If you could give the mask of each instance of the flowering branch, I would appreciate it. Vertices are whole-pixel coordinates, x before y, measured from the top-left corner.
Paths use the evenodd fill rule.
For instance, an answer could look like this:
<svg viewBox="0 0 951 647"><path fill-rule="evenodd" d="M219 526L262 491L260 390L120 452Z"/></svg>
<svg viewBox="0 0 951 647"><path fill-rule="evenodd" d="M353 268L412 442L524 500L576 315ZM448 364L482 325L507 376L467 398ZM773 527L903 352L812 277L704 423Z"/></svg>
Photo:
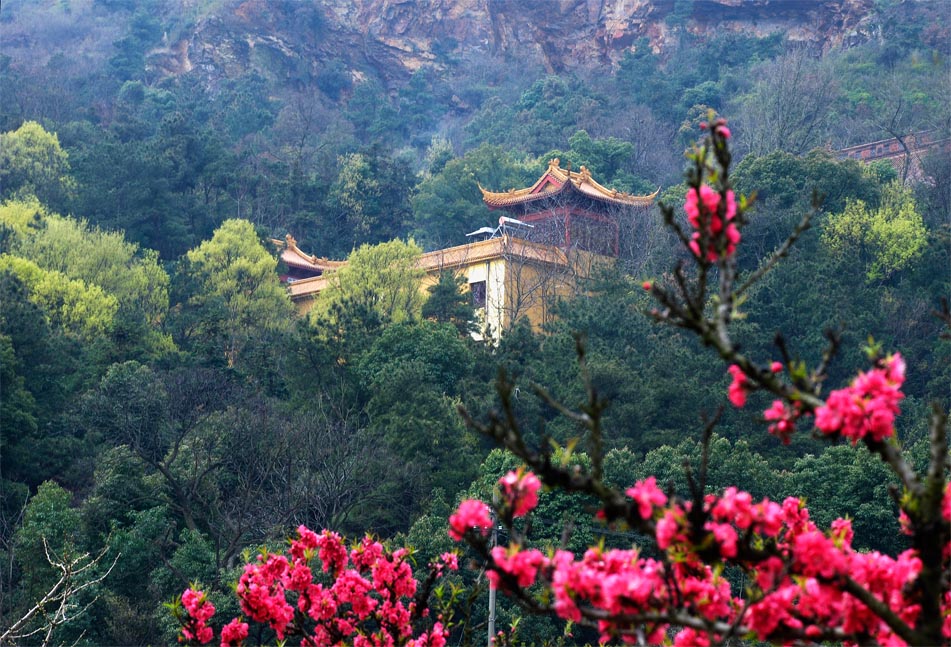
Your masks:
<svg viewBox="0 0 951 647"><path fill-rule="evenodd" d="M684 209L692 232L681 226L670 207L662 207L664 219L690 256L693 274L679 263L668 282L643 284L660 307L649 313L656 321L691 331L730 365L729 399L734 406L744 407L748 393L762 389L777 397L763 414L771 433L788 442L802 418L813 417L817 436L861 444L888 464L903 484L900 506L912 547L896 557L853 551L851 522L838 518L825 532L816 527L801 499L753 502L750 494L731 487L719 495L705 494L707 448L715 419L705 427L704 454L697 479L688 474L692 497L687 501L663 493L652 476L621 492L605 485L600 475L600 416L604 406L586 378L588 401L579 411L571 411L539 388L542 399L591 433L594 470L590 472L554 464L550 453L529 447L520 433L512 404L512 385L501 375L498 387L502 410L481 424L463 412L469 426L490 437L523 460L528 469L510 473L500 479L499 519L510 527L515 516L531 514L539 485L596 496L600 503L600 520L623 524L655 539L661 558L643 558L637 549L615 551L593 546L580 559L563 549L543 553L513 541L507 546L489 547L486 536L492 514L481 501L465 500L449 520L451 537L468 542L485 561L491 585L507 592L528 609L596 627L603 642L616 640L656 643L666 640L668 628L681 627L673 645L705 645L739 635L780 643L831 640L855 644L937 644L951 639L951 488L948 482L947 415L936 408L932 417L930 465L924 474L918 474L901 454L894 436L906 365L899 353L878 358L847 387L822 395L820 387L839 340L832 332L820 365L811 371L792 361L780 336L776 341L784 361L759 363L740 352L728 333L738 298L771 269L810 225L808 213L786 242L736 289L736 254L750 201L734 195L729 180L731 134L724 121L710 118L708 137L692 151ZM735 594L720 572L725 564L740 568L751 583L747 591ZM708 287L715 281L717 288L711 304ZM542 594L530 593L531 586L541 586Z"/></svg>
<svg viewBox="0 0 951 647"><path fill-rule="evenodd" d="M369 536L348 551L340 535L326 530L318 534L301 525L286 554L262 552L255 563L247 564L235 590L242 609L249 621L267 626L281 643L292 636L304 647L345 644L361 647L444 647L449 618L439 615L428 628L419 629L430 614L429 596L437 579L458 567L456 555L448 552L430 567L430 573L421 589L414 578L407 549L389 550ZM190 645L207 644L215 636L209 623L215 612L214 606L197 586L193 585L169 606L181 625L179 641ZM248 636L250 625L241 618L234 618L220 630L222 647L239 647Z"/></svg>

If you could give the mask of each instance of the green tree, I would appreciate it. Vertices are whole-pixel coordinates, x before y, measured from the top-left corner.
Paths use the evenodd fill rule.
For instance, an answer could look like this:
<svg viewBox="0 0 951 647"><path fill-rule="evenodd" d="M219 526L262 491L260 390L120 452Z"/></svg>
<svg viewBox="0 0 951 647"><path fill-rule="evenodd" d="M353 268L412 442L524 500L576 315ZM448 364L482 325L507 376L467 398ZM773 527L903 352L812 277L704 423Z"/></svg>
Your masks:
<svg viewBox="0 0 951 647"><path fill-rule="evenodd" d="M53 327L87 341L93 341L111 332L118 309L118 300L98 286L78 279L71 279L63 273L53 270L44 270L35 263L20 257L5 254L0 256L0 271L10 271L20 279L29 291L31 301L42 308Z"/></svg>
<svg viewBox="0 0 951 647"><path fill-rule="evenodd" d="M418 361L422 365L425 384L434 386L443 393L457 394L461 380L469 374L473 366L473 355L465 340L459 337L450 325L423 321L398 324L387 327L374 342L370 349L359 359L358 368L365 384L381 378L390 370L408 362Z"/></svg>
<svg viewBox="0 0 951 647"><path fill-rule="evenodd" d="M376 244L404 234L411 217L409 195L416 181L410 170L408 160L393 159L376 148L365 152L351 153L339 158L340 169L336 180L330 188L327 206L337 214L336 219L345 225L338 230L342 239L349 240L352 247L362 243Z"/></svg>
<svg viewBox="0 0 951 647"><path fill-rule="evenodd" d="M14 131L0 134L0 196L4 197L36 195L43 203L60 209L66 206L65 202L76 186L71 174L67 152L61 148L57 134L48 132L36 121L27 121Z"/></svg>
<svg viewBox="0 0 951 647"><path fill-rule="evenodd" d="M857 257L864 263L865 273L868 281L886 280L894 274L907 268L921 256L927 244L928 233L917 207L910 188L903 187L900 182L894 181L884 187L879 208L869 208L863 200L850 200L842 213L831 215L824 229L822 240L832 253L840 256Z"/></svg>
<svg viewBox="0 0 951 647"><path fill-rule="evenodd" d="M857 546L897 555L906 545L898 527L894 502L889 494L889 488L897 481L886 464L868 453L846 444L828 448L819 455L806 455L797 461L784 480L784 495L805 498L812 518L819 526L828 526L834 519L848 515L853 521Z"/></svg>
<svg viewBox="0 0 951 647"><path fill-rule="evenodd" d="M478 330L471 296L468 291L463 289L466 284L465 277L449 271L444 271L439 274L439 281L427 288L429 295L422 307L421 315L425 319L439 323L448 323L453 325L462 336Z"/></svg>
<svg viewBox="0 0 951 647"><path fill-rule="evenodd" d="M40 485L35 495L30 499L24 512L23 521L13 538L13 555L21 574L17 595L21 609L26 610L51 588L59 574L47 560L47 546L53 558L66 558L79 551L80 516L78 511L70 506L72 495L54 482L47 481Z"/></svg>
<svg viewBox="0 0 951 647"><path fill-rule="evenodd" d="M368 511L375 531L390 533L406 530L410 523L420 512L435 487L461 488L471 479L478 454L479 441L464 425L458 414L459 398L446 393L430 380L429 368L423 361L415 359L387 365L384 373L376 374L365 386L371 394L365 410L368 417L367 436L373 442L382 442L388 453L398 459L408 470L411 479L402 483L391 479L389 487L400 487L388 497L395 505L390 511Z"/></svg>
<svg viewBox="0 0 951 647"><path fill-rule="evenodd" d="M346 111L347 118L353 125L360 140L370 142L374 144L391 145L397 141L397 137L402 131L398 112L393 106L384 88L376 80L370 79L359 84L355 87L347 104Z"/></svg>
<svg viewBox="0 0 951 647"><path fill-rule="evenodd" d="M495 218L484 206L479 186L493 190L502 190L530 186L544 170L535 160L517 157L501 146L484 144L460 157L446 162L440 170L420 182L412 199L415 217L413 234L425 247L434 249L464 243L466 234L483 226L492 225Z"/></svg>
<svg viewBox="0 0 951 647"><path fill-rule="evenodd" d="M521 93L517 101L508 106L502 97L494 97L483 105L481 110L466 126L467 146L489 143L527 151L534 156L563 145L564 133L577 130L579 115L584 115L593 120L603 102L603 97L596 96L585 83L576 77L550 75L536 81Z"/></svg>
<svg viewBox="0 0 951 647"><path fill-rule="evenodd" d="M375 315L380 323L387 324L418 320L424 299L420 283L425 271L416 266L422 250L412 241L392 240L378 245L362 245L349 256L347 264L332 274L326 289L320 293L315 308L312 312L312 319L329 318L330 322L341 322L347 309L369 315Z"/></svg>
<svg viewBox="0 0 951 647"><path fill-rule="evenodd" d="M116 52L109 61L109 65L114 75L120 80L141 79L145 76L145 59L147 51L161 39L162 31L161 25L156 16L146 9L141 7L133 16L128 34L113 43Z"/></svg>
<svg viewBox="0 0 951 647"><path fill-rule="evenodd" d="M771 252L782 243L783 233L792 229L806 211L812 208L812 195L819 197L823 213L832 213L843 210L849 199L860 199L870 204L879 201L880 186L863 164L854 160L837 160L827 151L816 149L801 157L782 151L775 151L763 156L748 155L736 166L734 178L738 192L756 195L755 207L751 213L751 222L744 232L744 244L740 259L741 266L758 260ZM812 244L811 239L806 239L804 246Z"/></svg>
<svg viewBox="0 0 951 647"><path fill-rule="evenodd" d="M0 350L3 354L0 408L0 478L4 479L0 489L0 497L9 515L3 519L16 519L28 493L23 485L34 488L45 479L56 476L66 481L71 467L82 453L79 440L70 433L64 433L59 421L76 391L84 387L85 380L94 369L75 338L51 328L47 314L30 299L30 292L21 280L9 272L0 272ZM0 520L0 537L12 530Z"/></svg>
<svg viewBox="0 0 951 647"><path fill-rule="evenodd" d="M48 213L35 199L7 202L0 206L0 222L9 226L16 234L10 248L13 254L30 260L45 270L59 272L70 278L97 286L117 300L116 327L121 333L116 337L126 340L128 350L139 348L152 355L171 349L171 340L160 328L168 310L169 276L159 264L157 254L150 250L141 250L136 244L127 242L122 234L104 231L83 221Z"/></svg>
<svg viewBox="0 0 951 647"><path fill-rule="evenodd" d="M193 317L190 327L180 330L188 342L205 341L208 337L229 366L233 366L256 337L264 333L277 333L289 330L294 320L293 307L278 277L276 259L265 249L250 222L235 219L226 221L215 232L212 238L187 253L182 275L192 282L192 291L183 307L188 309Z"/></svg>
<svg viewBox="0 0 951 647"><path fill-rule="evenodd" d="M541 157L544 162L557 157L563 168L569 167L576 171L583 165L588 168L595 180L603 184L625 191L640 189L643 182L634 177L631 165L634 149L633 144L614 137L603 139L594 139L584 130L579 130L568 139L569 150L552 150Z"/></svg>

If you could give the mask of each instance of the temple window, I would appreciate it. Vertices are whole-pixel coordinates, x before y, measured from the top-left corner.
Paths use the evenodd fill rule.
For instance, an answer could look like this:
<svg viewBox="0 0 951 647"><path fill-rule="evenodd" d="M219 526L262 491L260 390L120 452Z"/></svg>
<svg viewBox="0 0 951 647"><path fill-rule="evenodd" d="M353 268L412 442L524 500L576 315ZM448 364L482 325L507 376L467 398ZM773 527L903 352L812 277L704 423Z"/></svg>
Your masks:
<svg viewBox="0 0 951 647"><path fill-rule="evenodd" d="M472 304L474 308L485 308L486 304L486 281L478 281L469 284L470 290L472 297Z"/></svg>

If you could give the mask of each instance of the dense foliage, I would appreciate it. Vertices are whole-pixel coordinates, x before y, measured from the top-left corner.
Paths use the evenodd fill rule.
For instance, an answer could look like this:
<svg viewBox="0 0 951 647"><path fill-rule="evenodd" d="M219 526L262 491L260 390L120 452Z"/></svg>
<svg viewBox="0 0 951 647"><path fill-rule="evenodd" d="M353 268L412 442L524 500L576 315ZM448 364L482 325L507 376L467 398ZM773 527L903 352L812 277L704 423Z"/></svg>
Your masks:
<svg viewBox="0 0 951 647"><path fill-rule="evenodd" d="M516 389L511 411L529 438L570 446L579 430L553 407L529 396L532 384L545 384L556 402L582 402L574 332L585 333L587 378L611 404L603 413L605 477L621 487L653 474L689 495L681 465L700 460L699 415L721 407L729 379L700 352L700 344L640 317L650 300L640 283L660 278L684 254L670 235L646 221L622 233L622 262L591 279L582 296L556 304L559 316L543 333L518 324L494 347L475 342L467 333L472 307L451 275L426 294L409 287L420 278L411 261L423 250L464 242L464 234L492 221L477 186L503 191L535 180L553 155L619 190L660 193L669 203L683 203L678 154L709 107L737 115L733 134L741 157L732 177L738 191L759 193L736 258L740 272L752 272L809 208L813 189L825 196L821 207L786 260L749 290L754 307L734 324L734 335L748 352L769 355L780 327L792 358L818 363L825 327L840 330L841 361L828 367L829 384L847 384L869 341L900 350L909 368L897 433L914 460L924 461L924 424L932 400L948 405L951 348L931 310L949 293L951 166L942 154L920 160L931 181L905 184L892 167L839 160L826 150L926 129L947 135L948 51L927 4L878 2L879 39L819 54L773 37L681 34L681 47L663 57L637 45L615 71L555 77L531 60L501 66L485 54L443 61L391 86L373 67L351 69L338 60L319 61L313 73L270 66L261 47L255 64L210 87L197 72L164 73L154 62L165 36L182 33L190 17L146 11L135 3L109 0L66 15L70 3L3 6L45 24L48 49L31 59L0 57L0 387L0 636L28 612L58 578L62 565L74 564L74 620L39 613L17 628L17 644L56 644L141 644L173 641L176 628L161 604L198 580L222 615L241 613L228 594L249 549L277 549L300 524L361 537L367 532L416 547L416 564L430 563L451 547L445 519L461 497L489 497L497 479L518 465L464 426L456 410L487 411L500 404L491 385L502 367ZM754 497L806 496L818 524L846 513L853 519L854 547L897 554L904 548L884 466L844 445L828 446L800 434L785 452L779 439L755 431L769 402L752 392L749 410L726 409L708 449L711 489L742 482ZM353 260L319 308L299 318L281 286L271 238L288 232L310 253ZM543 491L531 536L542 545L556 546L562 520L575 520L574 550L596 537L627 541L584 521L586 501ZM90 27L100 37L82 57L59 51L55 31ZM524 640L554 640L563 629L543 620L517 622ZM485 618L480 601L457 628L469 641ZM499 626L514 623L520 612L500 600ZM300 27L319 32L320 23L301 6ZM472 574L455 574L451 583L478 586Z"/></svg>

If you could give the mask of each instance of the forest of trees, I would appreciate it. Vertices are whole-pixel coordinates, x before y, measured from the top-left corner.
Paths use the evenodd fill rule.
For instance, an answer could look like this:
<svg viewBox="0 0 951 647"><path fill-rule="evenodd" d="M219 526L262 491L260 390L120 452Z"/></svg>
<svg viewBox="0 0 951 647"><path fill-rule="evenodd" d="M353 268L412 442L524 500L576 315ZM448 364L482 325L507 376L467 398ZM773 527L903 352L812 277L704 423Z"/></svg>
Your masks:
<svg viewBox="0 0 951 647"><path fill-rule="evenodd" d="M179 626L163 604L199 581L227 618L239 614L230 589L252 550L281 547L300 524L414 547L421 566L454 547L447 533L449 514L463 497L490 500L497 479L521 463L462 422L460 406L480 419L500 404L494 383L501 370L518 388L512 411L528 438L569 445L579 429L531 392L536 384L572 407L586 398L576 354L576 333L583 333L588 380L611 403L604 413L604 479L621 488L652 474L687 496L683 461L699 461L701 418L723 406L729 378L695 340L651 323L643 282L665 277L685 253L654 213L613 268L592 277L580 296L554 304L559 317L544 332L516 323L496 346L475 342L467 331L472 307L451 276L421 296L413 261L421 252L464 241L463 234L491 222L477 185L501 190L535 181L552 157L587 167L606 186L641 193L662 187L660 201L680 206L685 194L682 155L711 109L731 117L736 159L731 179L738 192L757 195L737 261L740 274L755 271L821 195L821 207L787 258L753 288L732 333L748 353L770 356L779 329L793 357L817 364L828 328L840 331L840 354L828 369L828 385L847 385L870 345L901 352L909 367L897 436L912 460L925 461L930 403L951 404L951 342L932 313L951 292L951 158L940 150L919 160L928 181L909 183L889 164L838 160L830 150L900 134L951 131L950 40L932 33L948 26L934 5L877 2L882 38L822 53L773 37L682 35L681 47L663 58L638 47L613 70L555 77L527 60L515 65L476 59L457 62L451 74L424 68L392 88L365 69L359 82L332 60L314 78L292 83L250 71L209 89L193 75L157 76L146 55L170 28L145 3L97 2L94 10L128 28L97 65L65 60L60 53L41 66L0 54L0 541L0 637L60 579L59 563L81 568L65 619L49 605L0 643L106 645L172 644ZM766 395L753 393L749 410L725 408L710 442L709 489L740 483L755 497L805 496L817 524L850 515L858 548L897 554L905 545L889 489L895 478L875 456L799 434L788 449L762 429ZM291 233L309 253L350 260L352 277L306 317L298 317L279 279L279 264L269 239ZM631 534L612 535L589 520L587 499L542 492L531 541L554 546L566 521L576 524L568 548L578 551L598 540L631 546ZM553 641L563 634L557 622L528 616L519 622L520 640ZM510 625L522 612L500 598L498 627ZM482 626L486 613L482 599L471 607L470 627ZM484 578L460 572L458 583L484 587Z"/></svg>

